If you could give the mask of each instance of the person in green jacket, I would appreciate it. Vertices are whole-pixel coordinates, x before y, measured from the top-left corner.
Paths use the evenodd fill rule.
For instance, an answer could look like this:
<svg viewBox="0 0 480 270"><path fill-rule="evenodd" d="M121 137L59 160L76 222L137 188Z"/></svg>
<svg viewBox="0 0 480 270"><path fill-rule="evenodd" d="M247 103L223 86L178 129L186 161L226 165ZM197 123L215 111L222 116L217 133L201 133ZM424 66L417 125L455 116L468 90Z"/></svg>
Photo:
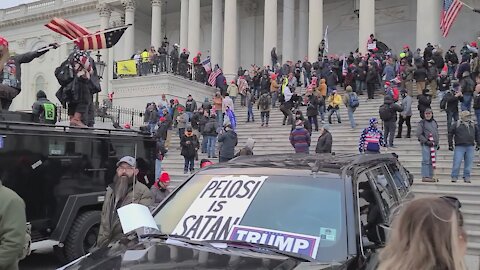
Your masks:
<svg viewBox="0 0 480 270"><path fill-rule="evenodd" d="M24 201L12 190L4 186L0 179L0 269L5 270L18 270L18 262L23 256L26 239L26 218Z"/></svg>

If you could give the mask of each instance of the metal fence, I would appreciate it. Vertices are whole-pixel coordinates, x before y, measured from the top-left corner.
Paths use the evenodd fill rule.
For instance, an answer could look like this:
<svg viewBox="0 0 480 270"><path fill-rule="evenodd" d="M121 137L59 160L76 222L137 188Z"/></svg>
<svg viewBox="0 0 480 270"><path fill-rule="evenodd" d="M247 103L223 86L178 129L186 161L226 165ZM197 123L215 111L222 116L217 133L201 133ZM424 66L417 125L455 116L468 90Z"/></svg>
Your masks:
<svg viewBox="0 0 480 270"><path fill-rule="evenodd" d="M128 122L131 126L140 126L144 124L143 118L144 112L139 110L119 107L117 106L101 106L95 108L95 123L110 121L115 124L123 125ZM68 121L69 119L67 109L63 107L59 104L57 104L58 112L58 121Z"/></svg>

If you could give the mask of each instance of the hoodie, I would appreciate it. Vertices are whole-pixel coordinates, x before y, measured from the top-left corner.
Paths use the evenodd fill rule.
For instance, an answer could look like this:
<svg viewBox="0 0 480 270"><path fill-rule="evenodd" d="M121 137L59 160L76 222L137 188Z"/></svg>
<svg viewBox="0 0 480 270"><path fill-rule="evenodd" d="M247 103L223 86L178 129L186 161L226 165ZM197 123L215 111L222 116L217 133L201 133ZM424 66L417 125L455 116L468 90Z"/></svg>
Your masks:
<svg viewBox="0 0 480 270"><path fill-rule="evenodd" d="M359 152L361 153L367 151L380 153L380 146L386 146L386 144L383 136L383 132L376 127L375 128L375 123L378 123L377 122L376 118L372 118L371 120L370 118L370 125L362 131L359 142Z"/></svg>
<svg viewBox="0 0 480 270"><path fill-rule="evenodd" d="M244 156L253 155L253 150L255 142L253 138L248 138L246 143L245 147L240 150L235 156Z"/></svg>
<svg viewBox="0 0 480 270"><path fill-rule="evenodd" d="M231 129L227 128L226 132L225 132L218 137L218 142L222 143L221 144L220 149L220 157L226 158L229 159L233 158L235 154L234 151L235 147L238 143L238 141L237 134Z"/></svg>

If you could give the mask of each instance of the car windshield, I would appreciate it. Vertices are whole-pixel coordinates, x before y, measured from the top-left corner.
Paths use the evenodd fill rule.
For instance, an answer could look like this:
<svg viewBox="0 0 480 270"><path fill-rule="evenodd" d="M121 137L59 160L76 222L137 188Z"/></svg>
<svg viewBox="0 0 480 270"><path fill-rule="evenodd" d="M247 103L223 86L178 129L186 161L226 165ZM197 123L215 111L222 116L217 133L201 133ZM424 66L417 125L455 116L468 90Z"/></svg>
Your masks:
<svg viewBox="0 0 480 270"><path fill-rule="evenodd" d="M155 215L155 219L162 233L182 235L197 240L236 240L276 246L281 250L310 256L319 261L328 262L345 260L347 253L346 216L343 181L337 178L298 176L287 176L231 175L227 176L217 175L197 175L174 193Z"/></svg>

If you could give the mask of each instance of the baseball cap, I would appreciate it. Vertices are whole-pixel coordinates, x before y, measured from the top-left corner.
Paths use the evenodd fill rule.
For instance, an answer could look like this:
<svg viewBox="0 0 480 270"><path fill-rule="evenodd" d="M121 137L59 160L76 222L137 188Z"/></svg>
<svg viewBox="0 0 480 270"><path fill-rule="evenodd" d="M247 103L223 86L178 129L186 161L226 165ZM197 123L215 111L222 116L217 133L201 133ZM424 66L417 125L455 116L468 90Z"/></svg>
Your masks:
<svg viewBox="0 0 480 270"><path fill-rule="evenodd" d="M131 166L134 167L136 166L136 161L134 157L129 156L125 156L121 158L116 164L117 168L121 163L126 163Z"/></svg>

